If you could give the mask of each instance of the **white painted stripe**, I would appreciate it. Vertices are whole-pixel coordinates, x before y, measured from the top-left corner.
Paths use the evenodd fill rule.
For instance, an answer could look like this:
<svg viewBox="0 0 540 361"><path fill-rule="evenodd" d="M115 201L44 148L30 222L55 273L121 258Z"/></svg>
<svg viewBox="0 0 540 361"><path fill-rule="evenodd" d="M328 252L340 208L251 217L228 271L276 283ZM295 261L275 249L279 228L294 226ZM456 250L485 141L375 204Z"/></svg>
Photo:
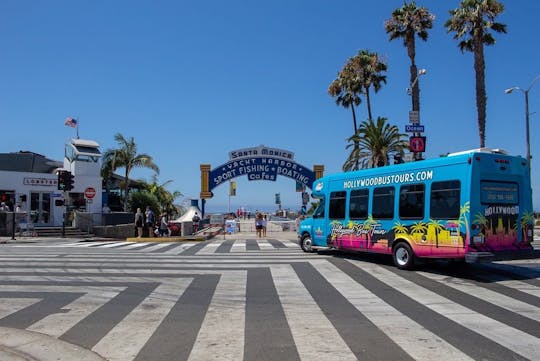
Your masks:
<svg viewBox="0 0 540 361"><path fill-rule="evenodd" d="M192 280L187 278L178 278L172 282L162 283L147 297L91 349L111 361L117 361L130 360L134 359L148 340L189 285Z"/></svg>
<svg viewBox="0 0 540 361"><path fill-rule="evenodd" d="M201 249L197 252L197 255L206 254L214 254L217 249L224 241L222 240L216 240L209 243L207 244Z"/></svg>
<svg viewBox="0 0 540 361"><path fill-rule="evenodd" d="M32 292L42 291L49 292L83 292L87 293L62 308L65 312L51 314L28 327L28 330L44 333L55 337L59 337L87 316L109 301L126 287L99 287L51 286L32 286Z"/></svg>
<svg viewBox="0 0 540 361"><path fill-rule="evenodd" d="M443 355L446 360L471 360L471 358L446 341L403 314L344 273L329 262L316 262L316 269L346 298L376 326L387 335L407 353L416 360L424 360L428 361L438 359Z"/></svg>
<svg viewBox="0 0 540 361"><path fill-rule="evenodd" d="M188 360L196 361L201 360L243 360L244 342L247 271L230 271L222 274L195 342Z"/></svg>
<svg viewBox="0 0 540 361"><path fill-rule="evenodd" d="M170 254L177 255L181 253L187 249L192 247L196 244L198 244L194 242L189 242L191 243L184 243L180 244L176 247L174 247L168 250L163 252L163 254Z"/></svg>
<svg viewBox="0 0 540 361"><path fill-rule="evenodd" d="M148 247L143 250L146 252L150 252L164 248L169 246L174 243L166 242L159 242L161 243L157 243L152 246Z"/></svg>
<svg viewBox="0 0 540 361"><path fill-rule="evenodd" d="M131 242L131 244L125 246L120 249L126 250L124 249L135 249L143 247L148 245L155 244L154 242Z"/></svg>
<svg viewBox="0 0 540 361"><path fill-rule="evenodd" d="M32 305L42 300L39 298L0 298L0 319L1 319L13 313L23 309ZM22 287L18 287L20 288L13 292L22 292ZM2 291L10 291L6 289L4 285L2 285Z"/></svg>
<svg viewBox="0 0 540 361"><path fill-rule="evenodd" d="M425 272L418 272L423 276L441 283L445 285L487 302L503 308L520 315L540 322L540 309L518 300L512 298L505 295L482 287L471 283L463 279L451 277Z"/></svg>
<svg viewBox="0 0 540 361"><path fill-rule="evenodd" d="M333 360L356 360L356 357L324 314L300 280L290 265L275 265L271 267L272 277L282 306L284 311L298 352L302 360L317 360L321 359L321 355L325 355Z"/></svg>
<svg viewBox="0 0 540 361"><path fill-rule="evenodd" d="M232 246L230 252L238 253L241 252L245 252L246 250L246 241L244 240L235 240L235 241Z"/></svg>
<svg viewBox="0 0 540 361"><path fill-rule="evenodd" d="M299 249L300 247L298 243L299 242L287 240L281 240L286 247L289 248Z"/></svg>
<svg viewBox="0 0 540 361"><path fill-rule="evenodd" d="M101 244L98 246L92 248L110 248L119 247L123 245L134 244L131 242L113 242L111 243ZM95 245L102 242L95 242L91 244L94 245Z"/></svg>
<svg viewBox="0 0 540 361"><path fill-rule="evenodd" d="M432 310L473 331L529 359L537 359L540 352L540 339L483 315L473 311L459 304L453 302L439 295L401 277L377 265L364 262L357 261L352 263L368 272L378 279L402 293Z"/></svg>
<svg viewBox="0 0 540 361"><path fill-rule="evenodd" d="M274 250L274 246L273 248L272 244L265 240L257 240L257 242L261 250Z"/></svg>
<svg viewBox="0 0 540 361"><path fill-rule="evenodd" d="M508 280L504 278L495 276L495 277L488 276L486 277L482 276L482 278L502 285L534 296L540 298L540 288L531 284L525 282L513 280Z"/></svg>

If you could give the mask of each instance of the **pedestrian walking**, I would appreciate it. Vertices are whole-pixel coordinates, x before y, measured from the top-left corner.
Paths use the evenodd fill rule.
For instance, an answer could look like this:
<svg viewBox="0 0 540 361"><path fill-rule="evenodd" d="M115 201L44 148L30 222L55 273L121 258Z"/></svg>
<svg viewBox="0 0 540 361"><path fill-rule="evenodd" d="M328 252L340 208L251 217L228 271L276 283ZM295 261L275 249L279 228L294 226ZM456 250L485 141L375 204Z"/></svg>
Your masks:
<svg viewBox="0 0 540 361"><path fill-rule="evenodd" d="M255 225L257 237L261 239L262 235L263 219L262 214L258 213L256 216L255 221Z"/></svg>
<svg viewBox="0 0 540 361"><path fill-rule="evenodd" d="M194 216L192 218L193 234L196 234L197 230L198 232L199 226L200 218L197 212L195 212Z"/></svg>
<svg viewBox="0 0 540 361"><path fill-rule="evenodd" d="M135 216L135 221L134 219L135 226L137 230L137 238L141 238L143 234L143 220L144 222L143 215L141 209L142 208L137 208L137 210Z"/></svg>
<svg viewBox="0 0 540 361"><path fill-rule="evenodd" d="M160 218L159 233L160 237L168 236L169 234L168 223L166 214L162 214Z"/></svg>
<svg viewBox="0 0 540 361"><path fill-rule="evenodd" d="M148 236L150 237L155 237L153 228L154 226L154 214L152 210L147 205L145 214L146 218L146 227L148 230Z"/></svg>
<svg viewBox="0 0 540 361"><path fill-rule="evenodd" d="M262 236L265 237L266 237L267 227L267 217L266 213L263 217L262 224Z"/></svg>

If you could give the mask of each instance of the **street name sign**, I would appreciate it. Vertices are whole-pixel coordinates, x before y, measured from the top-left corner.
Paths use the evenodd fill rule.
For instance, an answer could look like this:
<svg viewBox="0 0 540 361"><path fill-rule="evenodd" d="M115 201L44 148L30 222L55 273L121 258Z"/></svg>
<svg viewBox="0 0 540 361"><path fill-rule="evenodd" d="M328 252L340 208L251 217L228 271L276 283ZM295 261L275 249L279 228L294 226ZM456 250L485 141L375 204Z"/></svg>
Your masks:
<svg viewBox="0 0 540 361"><path fill-rule="evenodd" d="M408 124L406 125L405 126L405 132L416 133L420 133L424 132L424 127L423 125L413 124Z"/></svg>

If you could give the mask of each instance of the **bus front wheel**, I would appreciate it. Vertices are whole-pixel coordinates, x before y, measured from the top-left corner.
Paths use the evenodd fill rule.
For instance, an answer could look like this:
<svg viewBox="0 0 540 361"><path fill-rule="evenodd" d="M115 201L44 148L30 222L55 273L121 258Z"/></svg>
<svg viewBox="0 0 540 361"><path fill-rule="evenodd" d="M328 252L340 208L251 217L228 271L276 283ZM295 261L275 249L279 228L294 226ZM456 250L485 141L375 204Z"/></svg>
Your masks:
<svg viewBox="0 0 540 361"><path fill-rule="evenodd" d="M408 244L404 242L399 242L394 248L393 253L393 257L394 263L398 268L410 270L414 267L414 260L415 256L411 248Z"/></svg>
<svg viewBox="0 0 540 361"><path fill-rule="evenodd" d="M313 248L312 247L312 241L310 235L306 234L301 239L300 245L302 250L305 252L310 253L314 252Z"/></svg>

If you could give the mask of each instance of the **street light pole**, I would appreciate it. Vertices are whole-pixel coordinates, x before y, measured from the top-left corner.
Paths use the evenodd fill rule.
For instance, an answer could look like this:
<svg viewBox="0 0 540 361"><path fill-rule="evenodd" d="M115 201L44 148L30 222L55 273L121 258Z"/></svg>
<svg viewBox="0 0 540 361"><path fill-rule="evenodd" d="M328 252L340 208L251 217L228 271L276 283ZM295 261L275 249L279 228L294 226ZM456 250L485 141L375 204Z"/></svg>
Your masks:
<svg viewBox="0 0 540 361"><path fill-rule="evenodd" d="M533 79L533 80L527 89L523 89L516 86L506 89L504 93L508 94L512 93L514 90L518 90L524 93L525 99L525 107L526 129L526 158L530 169L531 165L530 142L530 126L529 97L529 92L537 81L540 79L540 75Z"/></svg>
<svg viewBox="0 0 540 361"><path fill-rule="evenodd" d="M415 103L415 98L414 89L417 84L420 76L427 74L427 70L423 68L419 69L415 78L410 85L410 87L406 89L408 95L411 96L412 102L412 112L409 113L409 122L416 124L420 124L419 105L419 98ZM422 152L414 152L413 155L415 160L422 160ZM420 137L422 133L414 132L413 135L415 137ZM413 121L413 117L416 119ZM414 116L412 115L414 112Z"/></svg>

